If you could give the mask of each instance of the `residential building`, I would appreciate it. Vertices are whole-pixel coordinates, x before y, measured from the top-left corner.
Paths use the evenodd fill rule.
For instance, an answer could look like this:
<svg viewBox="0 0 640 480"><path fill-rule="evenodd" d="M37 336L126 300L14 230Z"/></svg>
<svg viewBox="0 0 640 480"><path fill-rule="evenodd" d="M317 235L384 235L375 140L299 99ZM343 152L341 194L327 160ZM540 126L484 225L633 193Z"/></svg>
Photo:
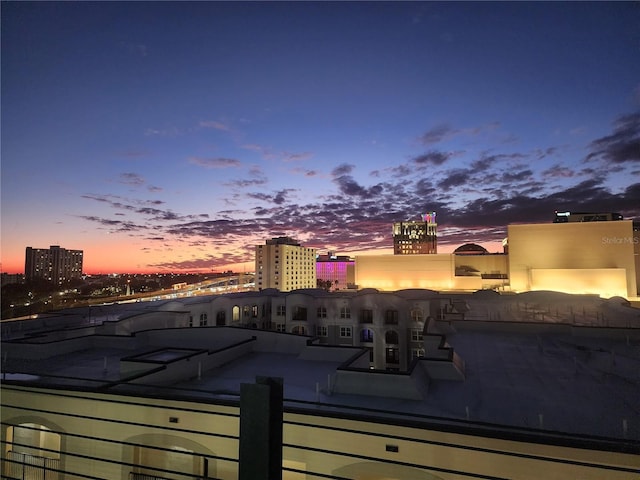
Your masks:
<svg viewBox="0 0 640 480"><path fill-rule="evenodd" d="M256 245L255 250L255 288L259 290L273 288L283 291L287 291L304 288L316 288L316 249L305 247L290 237L278 237L266 241L264 245Z"/></svg>
<svg viewBox="0 0 640 480"><path fill-rule="evenodd" d="M432 254L437 254L437 233L436 212L429 212L419 221L411 221L397 222L393 224L393 232L394 254L399 255Z"/></svg>
<svg viewBox="0 0 640 480"><path fill-rule="evenodd" d="M625 315L636 323L627 327L609 326L601 314L583 323L571 315L595 304L595 297L561 295L561 304L556 297L534 292L501 296L494 292L449 297L426 291L331 293L315 289L287 293L271 290L158 302L111 305L90 311L75 310L2 323L1 477L6 478L91 478L145 480L239 479L242 461L244 388L265 377L282 379L282 479L325 478L417 480L574 478L620 480L636 479L640 468L640 420L636 406L640 351L636 309L602 300L598 304L617 321ZM284 331L254 329L263 318L282 321ZM470 307L465 318L453 307L466 299ZM302 327L323 331L307 336L299 334ZM555 309L572 302L572 312ZM539 317L541 304L551 317ZM333 335L337 343L322 343Z"/></svg>
<svg viewBox="0 0 640 480"><path fill-rule="evenodd" d="M25 281L29 282L35 279L43 279L51 282L56 285L60 285L72 279L82 277L83 261L83 250L70 250L54 245L47 249L26 247L25 258Z"/></svg>
<svg viewBox="0 0 640 480"><path fill-rule="evenodd" d="M318 280L322 280L331 286L330 290L342 290L355 287L355 263L354 259L348 256L341 256L335 255L332 251L327 254L318 255L316 259L316 275Z"/></svg>

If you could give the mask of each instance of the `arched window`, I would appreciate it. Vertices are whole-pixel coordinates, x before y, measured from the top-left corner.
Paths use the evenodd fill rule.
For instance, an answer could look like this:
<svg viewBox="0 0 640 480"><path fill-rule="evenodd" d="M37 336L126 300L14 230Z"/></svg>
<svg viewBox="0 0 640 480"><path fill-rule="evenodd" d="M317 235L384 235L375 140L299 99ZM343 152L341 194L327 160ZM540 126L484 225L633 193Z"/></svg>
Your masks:
<svg viewBox="0 0 640 480"><path fill-rule="evenodd" d="M422 309L418 308L414 308L416 309L411 310L411 317L412 321L418 322L423 320L423 313Z"/></svg>
<svg viewBox="0 0 640 480"><path fill-rule="evenodd" d="M385 340L386 344L395 345L399 343L398 337L398 333L394 330L390 330L386 332L385 336Z"/></svg>
<svg viewBox="0 0 640 480"><path fill-rule="evenodd" d="M238 322L240 318L240 307L236 305L234 305L232 309L232 321L234 322Z"/></svg>
<svg viewBox="0 0 640 480"><path fill-rule="evenodd" d="M9 461L5 462L4 476L11 478L37 478L30 475L40 474L39 478L44 478L45 472L60 469L60 435L51 431L43 425L32 423L24 423L16 426L9 426L7 430L6 457Z"/></svg>
<svg viewBox="0 0 640 480"><path fill-rule="evenodd" d="M369 329L363 329L362 331L361 329L360 341L362 342L369 343L374 341L374 334L373 330Z"/></svg>

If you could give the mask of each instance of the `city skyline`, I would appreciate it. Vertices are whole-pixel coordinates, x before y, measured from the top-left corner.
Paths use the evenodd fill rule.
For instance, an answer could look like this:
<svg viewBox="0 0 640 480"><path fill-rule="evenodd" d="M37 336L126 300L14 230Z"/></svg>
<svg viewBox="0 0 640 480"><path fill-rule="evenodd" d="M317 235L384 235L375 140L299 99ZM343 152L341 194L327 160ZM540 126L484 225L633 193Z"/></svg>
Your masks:
<svg viewBox="0 0 640 480"><path fill-rule="evenodd" d="M2 2L2 272L23 272L26 248L56 245L84 251L85 272L202 272L253 268L255 246L276 236L292 236L308 247L345 254L393 251L392 224L398 221L415 220L428 211L438 212L438 252L449 252L464 243L475 242L497 253L509 223L552 222L554 209L616 211L628 218L640 219L640 8L633 2L593 3L282 3L206 2L114 3Z"/></svg>

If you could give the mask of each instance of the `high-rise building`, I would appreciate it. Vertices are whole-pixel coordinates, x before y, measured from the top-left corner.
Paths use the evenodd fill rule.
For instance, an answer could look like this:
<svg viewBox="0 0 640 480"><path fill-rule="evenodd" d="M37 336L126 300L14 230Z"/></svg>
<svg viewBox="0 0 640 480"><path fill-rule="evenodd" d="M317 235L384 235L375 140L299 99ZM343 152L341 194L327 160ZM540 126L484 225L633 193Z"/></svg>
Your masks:
<svg viewBox="0 0 640 480"><path fill-rule="evenodd" d="M69 250L54 245L47 249L26 247L25 260L25 280L28 282L35 279L45 279L57 285L60 285L74 278L79 278L82 276L83 262L83 250Z"/></svg>
<svg viewBox="0 0 640 480"><path fill-rule="evenodd" d="M289 237L278 237L266 241L264 245L256 245L255 250L255 288L259 290L273 288L283 291L288 291L305 288L316 288L316 249L301 246L299 242Z"/></svg>
<svg viewBox="0 0 640 480"><path fill-rule="evenodd" d="M424 215L420 221L416 221L394 222L393 229L394 255L419 254L437 254L437 233L436 212L429 212Z"/></svg>

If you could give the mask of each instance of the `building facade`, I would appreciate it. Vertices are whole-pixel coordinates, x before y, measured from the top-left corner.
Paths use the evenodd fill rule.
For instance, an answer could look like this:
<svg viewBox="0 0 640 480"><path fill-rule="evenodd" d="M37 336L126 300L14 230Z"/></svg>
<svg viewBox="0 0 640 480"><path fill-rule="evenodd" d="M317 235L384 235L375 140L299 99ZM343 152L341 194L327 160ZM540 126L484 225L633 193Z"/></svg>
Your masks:
<svg viewBox="0 0 640 480"><path fill-rule="evenodd" d="M57 285L61 285L72 279L82 277L83 261L83 250L70 250L56 246L50 246L50 249L43 249L26 247L25 258L25 281L29 282L35 279L43 279L51 282Z"/></svg>
<svg viewBox="0 0 640 480"><path fill-rule="evenodd" d="M282 291L287 291L304 288L316 288L316 249L303 247L300 243L288 237L278 237L266 241L264 245L256 245L255 250L255 286L256 290L272 288Z"/></svg>
<svg viewBox="0 0 640 480"><path fill-rule="evenodd" d="M429 254L437 254L437 233L436 212L431 212L424 215L421 221L394 222L393 227L393 232L394 254L399 255Z"/></svg>
<svg viewBox="0 0 640 480"><path fill-rule="evenodd" d="M403 256L399 255L372 255L356 257L356 283L359 288L374 288L387 291L409 288L423 288L441 291L452 290L472 291L489 289L519 292L546 290L577 294L593 294L608 298L615 296L634 298L640 295L640 230L629 220L599 221L574 221L540 224L509 225L505 254L490 254L479 251L465 251L449 254Z"/></svg>
<svg viewBox="0 0 640 480"><path fill-rule="evenodd" d="M316 273L317 279L326 282L330 286L330 290L343 290L349 288L354 288L355 280L355 263L354 259L348 256L337 256L330 252L325 255L318 255L316 259Z"/></svg>

